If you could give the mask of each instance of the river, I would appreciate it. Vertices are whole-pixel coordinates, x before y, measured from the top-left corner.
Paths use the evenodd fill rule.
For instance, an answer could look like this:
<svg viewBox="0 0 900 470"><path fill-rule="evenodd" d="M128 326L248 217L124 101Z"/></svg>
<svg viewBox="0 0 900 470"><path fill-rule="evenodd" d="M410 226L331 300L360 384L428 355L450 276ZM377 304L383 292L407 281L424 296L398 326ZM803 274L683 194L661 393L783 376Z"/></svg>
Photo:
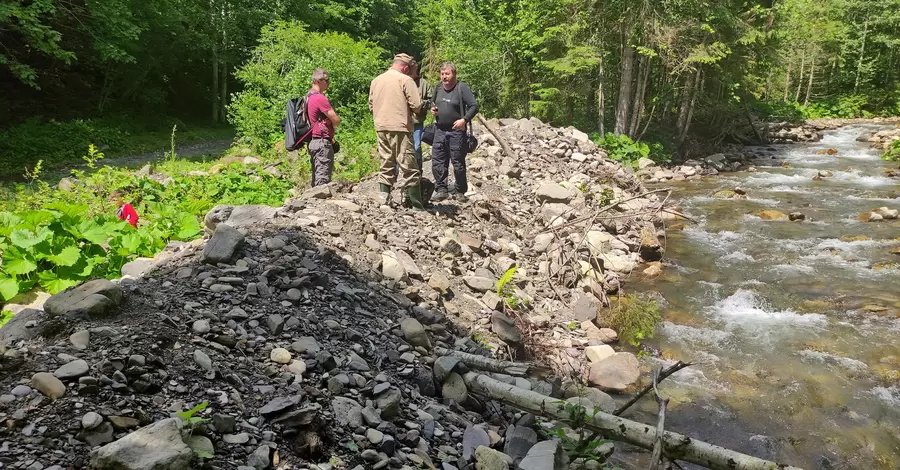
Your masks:
<svg viewBox="0 0 900 470"><path fill-rule="evenodd" d="M659 349L664 366L679 358L700 363L664 381L663 393L671 397L668 428L683 431L710 442L808 469L900 469L900 256L890 253L900 245L900 221L864 222L857 220L860 213L885 206L900 210L900 181L884 176L883 170L893 167L855 138L879 126L850 126L827 133L820 143L770 146L755 163L756 171L729 173L699 181L675 184L679 205L696 223L686 222L683 230L669 230L663 277L641 281L639 289L661 293L664 322L649 345ZM804 213L807 221L763 220L756 214L765 209ZM716 191L736 188L746 191L747 199L722 200L711 197ZM647 399L638 412L646 422L655 422L655 403ZM821 171L832 171L833 177L812 180ZM818 154L829 147L838 150L836 155Z"/></svg>

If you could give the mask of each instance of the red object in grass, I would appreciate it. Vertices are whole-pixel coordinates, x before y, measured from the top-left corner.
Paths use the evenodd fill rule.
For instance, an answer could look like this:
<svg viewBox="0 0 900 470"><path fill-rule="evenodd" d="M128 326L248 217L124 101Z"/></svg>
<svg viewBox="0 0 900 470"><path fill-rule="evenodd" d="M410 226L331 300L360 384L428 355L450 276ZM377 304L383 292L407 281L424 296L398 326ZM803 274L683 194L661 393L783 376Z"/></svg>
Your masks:
<svg viewBox="0 0 900 470"><path fill-rule="evenodd" d="M139 219L137 213L131 204L125 203L116 211L116 215L119 219L124 220L136 228Z"/></svg>

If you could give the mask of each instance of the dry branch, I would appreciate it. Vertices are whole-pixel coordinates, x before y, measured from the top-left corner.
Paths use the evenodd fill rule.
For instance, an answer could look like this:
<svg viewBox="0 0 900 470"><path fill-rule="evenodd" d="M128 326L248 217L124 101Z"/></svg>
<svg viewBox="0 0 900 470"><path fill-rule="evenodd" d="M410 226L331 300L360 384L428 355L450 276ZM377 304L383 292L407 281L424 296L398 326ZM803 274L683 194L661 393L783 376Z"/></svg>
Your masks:
<svg viewBox="0 0 900 470"><path fill-rule="evenodd" d="M626 403L613 412L614 416L619 416L634 404L649 391L654 389L654 385L648 385ZM692 366L693 362L686 362L679 361L659 374L658 382L660 382L671 375L685 368Z"/></svg>
<svg viewBox="0 0 900 470"><path fill-rule="evenodd" d="M717 470L801 470L798 468L761 459L690 438L681 434L665 431L662 437L664 454L673 460L682 460ZM530 412L557 419L564 419L568 417L563 401L501 382L484 375L470 372L464 378L469 389L505 403ZM652 451L657 439L657 432L653 426L621 418L604 412L587 409L589 418L586 427L601 434L605 438L628 443Z"/></svg>
<svg viewBox="0 0 900 470"><path fill-rule="evenodd" d="M490 126L485 118L479 113L475 115L479 121L498 142L503 150L507 157L516 157L512 150L508 143Z"/></svg>
<svg viewBox="0 0 900 470"><path fill-rule="evenodd" d="M653 376L652 386L654 391L656 401L659 409L656 433L656 439L653 450L649 470L658 470L660 466L665 467L663 459L663 446L664 426L667 407L669 399L664 397L660 394L657 386L659 381L660 373L660 369L656 369Z"/></svg>

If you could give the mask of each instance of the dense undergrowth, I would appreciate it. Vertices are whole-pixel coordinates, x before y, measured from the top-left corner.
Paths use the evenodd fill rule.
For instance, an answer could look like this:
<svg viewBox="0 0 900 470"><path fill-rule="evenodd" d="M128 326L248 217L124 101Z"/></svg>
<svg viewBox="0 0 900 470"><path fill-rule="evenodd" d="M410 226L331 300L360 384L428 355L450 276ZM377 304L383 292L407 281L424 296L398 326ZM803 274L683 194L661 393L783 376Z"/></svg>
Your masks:
<svg viewBox="0 0 900 470"><path fill-rule="evenodd" d="M154 256L171 240L187 241L202 235L201 217L216 204L252 204L281 205L297 181L304 179L309 164L280 163L282 175L271 175L262 164L245 165L239 151L218 160L194 162L171 157L154 165L151 174L106 166L97 168L104 155L92 148L87 157L89 171L72 171L73 178L54 188L35 169L29 170L30 182L0 185L0 250L3 260L0 270L0 301L5 301L38 285L52 294L85 279L99 277L118 277L123 264L139 256ZM115 193L134 206L141 218L137 229L115 217L117 206L110 196Z"/></svg>
<svg viewBox="0 0 900 470"><path fill-rule="evenodd" d="M895 140L883 151L882 158L887 161L900 162L900 140Z"/></svg>
<svg viewBox="0 0 900 470"><path fill-rule="evenodd" d="M900 96L896 93L883 93L877 95L851 94L840 95L812 102L805 106L800 103L791 101L785 102L757 102L755 106L757 113L769 120L782 120L797 121L807 119L817 119L836 118L845 119L887 117L900 115Z"/></svg>

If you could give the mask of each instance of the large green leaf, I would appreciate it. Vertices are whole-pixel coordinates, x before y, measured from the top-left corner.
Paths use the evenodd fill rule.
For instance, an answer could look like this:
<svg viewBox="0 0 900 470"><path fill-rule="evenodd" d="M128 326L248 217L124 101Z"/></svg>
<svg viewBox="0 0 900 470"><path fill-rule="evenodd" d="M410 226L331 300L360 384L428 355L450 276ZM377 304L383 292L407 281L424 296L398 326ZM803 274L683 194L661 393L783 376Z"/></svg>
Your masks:
<svg viewBox="0 0 900 470"><path fill-rule="evenodd" d="M77 234L73 234L83 239L95 244L100 245L107 242L110 234L103 225L98 224L91 220L83 220L77 227Z"/></svg>
<svg viewBox="0 0 900 470"><path fill-rule="evenodd" d="M17 229L12 232L9 237L12 244L18 247L27 249L36 245L46 240L52 236L53 232L45 227L41 227L36 233L26 229Z"/></svg>
<svg viewBox="0 0 900 470"><path fill-rule="evenodd" d="M17 253L16 255L12 255L5 258L2 267L5 272L11 275L16 276L24 275L33 272L37 267L35 260L24 254L20 256Z"/></svg>
<svg viewBox="0 0 900 470"><path fill-rule="evenodd" d="M16 280L11 278L0 278L0 299L4 302L8 301L17 295L19 291L19 286Z"/></svg>
<svg viewBox="0 0 900 470"><path fill-rule="evenodd" d="M88 205L84 204L71 204L60 202L55 202L45 205L47 209L56 211L70 217L80 217L87 213L89 209Z"/></svg>
<svg viewBox="0 0 900 470"><path fill-rule="evenodd" d="M21 222L21 218L12 213L8 212L0 212L0 235L7 236L11 234L14 229L18 227Z"/></svg>
<svg viewBox="0 0 900 470"><path fill-rule="evenodd" d="M135 231L130 232L132 233L126 233L122 235L120 240L121 246L125 251L122 255L137 253L142 243L142 239L139 233Z"/></svg>
<svg viewBox="0 0 900 470"><path fill-rule="evenodd" d="M47 257L48 260L59 266L73 266L77 262L81 255L80 249L78 247L69 245L57 254Z"/></svg>
<svg viewBox="0 0 900 470"><path fill-rule="evenodd" d="M19 212L15 215L22 219L22 224L24 224L26 228L33 230L54 220L55 216L52 212L45 210L34 210L30 211Z"/></svg>
<svg viewBox="0 0 900 470"><path fill-rule="evenodd" d="M48 293L53 294L59 293L69 287L77 285L80 281L75 279L71 279L59 278L53 271L43 271L38 274L40 284Z"/></svg>
<svg viewBox="0 0 900 470"><path fill-rule="evenodd" d="M182 213L179 218L180 228L175 237L180 240L189 240L198 235L202 230L202 229L197 219L194 215L187 213Z"/></svg>

